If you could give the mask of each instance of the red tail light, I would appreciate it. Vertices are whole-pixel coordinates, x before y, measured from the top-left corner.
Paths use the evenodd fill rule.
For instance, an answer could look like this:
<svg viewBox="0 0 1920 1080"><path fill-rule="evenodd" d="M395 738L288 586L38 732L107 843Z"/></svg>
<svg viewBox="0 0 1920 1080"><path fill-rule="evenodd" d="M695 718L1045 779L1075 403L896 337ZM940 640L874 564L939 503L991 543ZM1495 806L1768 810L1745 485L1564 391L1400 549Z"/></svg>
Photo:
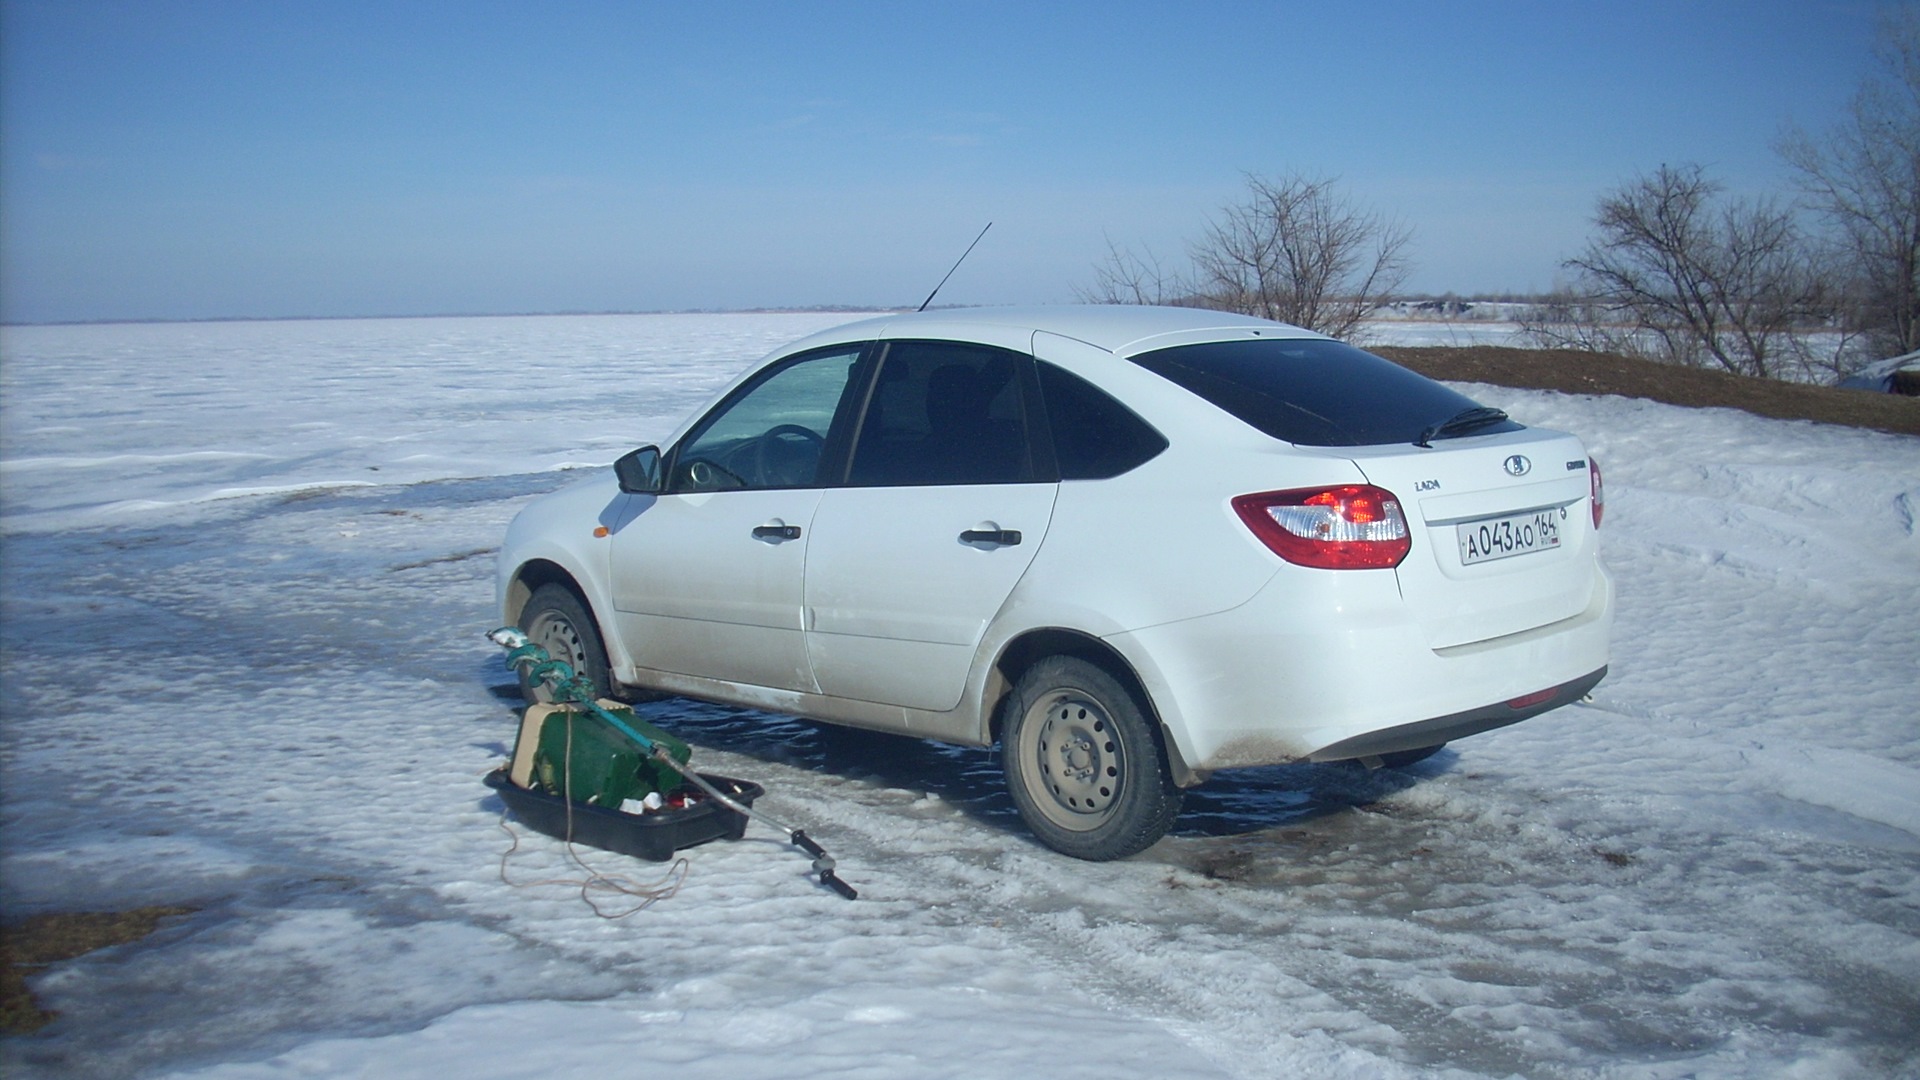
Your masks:
<svg viewBox="0 0 1920 1080"><path fill-rule="evenodd" d="M1545 702L1553 698L1558 691L1556 687L1544 690L1506 701L1507 707L1517 710L1528 708Z"/></svg>
<svg viewBox="0 0 1920 1080"><path fill-rule="evenodd" d="M1596 529L1601 525L1604 509L1604 485L1601 470L1596 460L1590 456L1588 460L1590 477L1592 521Z"/></svg>
<svg viewBox="0 0 1920 1080"><path fill-rule="evenodd" d="M1411 551L1410 529L1394 494L1373 485L1344 485L1330 488L1302 489L1237 496L1231 503L1243 521L1266 546L1289 562L1305 566L1332 569L1393 568Z"/></svg>

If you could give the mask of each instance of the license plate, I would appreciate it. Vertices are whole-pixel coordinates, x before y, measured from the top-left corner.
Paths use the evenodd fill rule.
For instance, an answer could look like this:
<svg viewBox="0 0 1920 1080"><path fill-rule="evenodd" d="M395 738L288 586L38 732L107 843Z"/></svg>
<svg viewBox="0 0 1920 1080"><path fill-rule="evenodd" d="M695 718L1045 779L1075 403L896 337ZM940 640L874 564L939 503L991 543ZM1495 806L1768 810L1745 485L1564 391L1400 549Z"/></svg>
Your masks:
<svg viewBox="0 0 1920 1080"><path fill-rule="evenodd" d="M1456 525L1461 563L1474 564L1522 555L1558 547L1560 543L1560 529L1565 512L1560 509L1550 509Z"/></svg>

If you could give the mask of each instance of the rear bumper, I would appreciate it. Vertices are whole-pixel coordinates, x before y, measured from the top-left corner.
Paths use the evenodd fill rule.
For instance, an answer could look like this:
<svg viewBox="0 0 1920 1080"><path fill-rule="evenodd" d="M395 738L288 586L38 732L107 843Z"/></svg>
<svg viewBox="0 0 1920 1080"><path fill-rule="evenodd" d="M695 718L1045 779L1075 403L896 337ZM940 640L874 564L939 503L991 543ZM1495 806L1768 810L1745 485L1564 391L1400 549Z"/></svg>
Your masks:
<svg viewBox="0 0 1920 1080"><path fill-rule="evenodd" d="M1608 670L1614 595L1612 577L1595 562L1587 607L1570 618L1488 640L1435 650L1410 618L1391 575L1359 570L1348 575L1301 575L1285 589L1272 588L1232 612L1108 637L1139 674L1174 751L1177 781L1188 786L1219 770L1310 760L1349 759L1424 747L1517 722L1581 698ZM1516 708L1505 704L1544 692L1549 696ZM1310 590L1337 586L1340 592L1315 595Z"/></svg>
<svg viewBox="0 0 1920 1080"><path fill-rule="evenodd" d="M1345 739L1312 752L1307 760L1319 762L1365 758L1429 747L1512 724L1580 700L1604 678L1608 669L1603 668L1554 688L1545 699L1519 707L1502 703L1379 730Z"/></svg>

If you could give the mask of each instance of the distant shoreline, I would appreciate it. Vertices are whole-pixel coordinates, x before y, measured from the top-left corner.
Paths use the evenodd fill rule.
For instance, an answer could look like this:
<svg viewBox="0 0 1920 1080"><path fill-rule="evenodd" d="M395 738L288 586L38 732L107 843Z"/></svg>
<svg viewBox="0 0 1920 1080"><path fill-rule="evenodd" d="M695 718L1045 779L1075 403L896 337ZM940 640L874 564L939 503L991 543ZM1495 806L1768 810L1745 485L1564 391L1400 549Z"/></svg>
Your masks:
<svg viewBox="0 0 1920 1080"><path fill-rule="evenodd" d="M780 314L855 314L905 311L911 309L894 306L820 305L816 306L755 308L620 310L591 311L583 310L504 312L459 312L395 314L306 315L107 318L33 321L0 321L0 328L112 325L216 324L258 322L339 321L423 319L554 317L661 315ZM935 309L959 305L935 305Z"/></svg>
<svg viewBox="0 0 1920 1080"><path fill-rule="evenodd" d="M907 305L819 305L730 308L632 309L378 314L143 317L39 320L0 320L0 328L43 326L133 325L408 319L491 318L663 315L784 314L866 314L910 311ZM1507 294L1490 297L1461 297L1449 294L1444 297L1413 296L1385 305L1377 317L1382 321L1428 320L1448 322L1475 322L1488 317L1466 314L1473 308L1499 309L1526 306L1536 301ZM1026 305L1002 304L934 304L932 310Z"/></svg>

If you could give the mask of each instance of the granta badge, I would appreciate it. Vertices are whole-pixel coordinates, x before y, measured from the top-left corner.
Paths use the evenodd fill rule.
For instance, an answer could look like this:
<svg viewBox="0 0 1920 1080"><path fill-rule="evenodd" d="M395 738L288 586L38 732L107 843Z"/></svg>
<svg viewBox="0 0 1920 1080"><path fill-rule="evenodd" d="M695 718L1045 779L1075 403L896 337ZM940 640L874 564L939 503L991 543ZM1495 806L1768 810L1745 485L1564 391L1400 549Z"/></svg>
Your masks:
<svg viewBox="0 0 1920 1080"><path fill-rule="evenodd" d="M1530 459L1522 455L1516 454L1505 459L1503 466L1505 472L1512 476L1517 477L1526 475L1531 469Z"/></svg>

